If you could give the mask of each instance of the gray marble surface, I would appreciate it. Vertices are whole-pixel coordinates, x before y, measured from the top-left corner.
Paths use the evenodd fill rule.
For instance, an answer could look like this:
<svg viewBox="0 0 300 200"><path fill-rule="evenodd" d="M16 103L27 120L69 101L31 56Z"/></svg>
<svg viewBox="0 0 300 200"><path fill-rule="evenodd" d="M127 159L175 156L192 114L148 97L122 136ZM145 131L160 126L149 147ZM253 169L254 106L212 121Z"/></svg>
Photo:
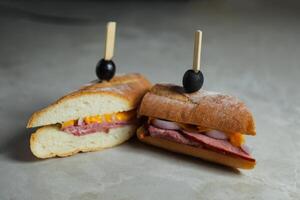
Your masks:
<svg viewBox="0 0 300 200"><path fill-rule="evenodd" d="M300 53L300 5L294 1L261 1L257 0L241 1L223 1L219 0L205 1L182 1L161 2L121 1L111 1L107 2L87 1L62 2L58 1L1 1L0 6L0 172L0 200L71 200L109 199L113 200L138 199L252 199L293 200L300 199L299 179L300 157L300 121L299 63ZM63 159L36 160L29 151L28 140L32 130L26 130L25 125L31 113L47 105L62 95L95 78L94 70L95 64L102 56L105 23L109 20L117 20L118 26L115 61L118 67L118 73L137 72L144 73L152 82L170 82L180 84L183 72L192 64L193 34L195 29L203 30L202 68L205 75L205 88L238 96L245 101L254 114L257 125L257 137L247 137L247 141L253 148L258 165L251 171L237 171L192 158L171 153L139 143L136 139L118 147L100 152L86 153Z"/></svg>

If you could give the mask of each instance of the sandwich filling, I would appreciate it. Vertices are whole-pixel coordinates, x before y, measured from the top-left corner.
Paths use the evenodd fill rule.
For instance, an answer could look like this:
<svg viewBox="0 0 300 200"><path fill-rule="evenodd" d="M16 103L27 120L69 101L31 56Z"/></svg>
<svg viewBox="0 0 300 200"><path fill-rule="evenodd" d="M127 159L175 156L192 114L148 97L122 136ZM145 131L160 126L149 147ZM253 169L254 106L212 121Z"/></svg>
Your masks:
<svg viewBox="0 0 300 200"><path fill-rule="evenodd" d="M131 124L136 122L136 110L130 110L132 111L128 111L108 114L101 115L89 116L82 118L78 118L80 119L66 121L62 123L61 124L61 130L68 133L72 134L76 136L80 136L97 132L103 132L108 133L110 128L115 128Z"/></svg>
<svg viewBox="0 0 300 200"><path fill-rule="evenodd" d="M145 134L148 136L155 137L167 140L178 143L192 146L202 148L204 148L221 153L239 157L251 161L255 161L250 154L249 148L245 145L245 141L244 136L240 133L225 133L221 131L215 130L211 130L207 128L203 127L199 127L192 125L182 124L159 119L155 119L149 118L147 125L145 127L147 130Z"/></svg>

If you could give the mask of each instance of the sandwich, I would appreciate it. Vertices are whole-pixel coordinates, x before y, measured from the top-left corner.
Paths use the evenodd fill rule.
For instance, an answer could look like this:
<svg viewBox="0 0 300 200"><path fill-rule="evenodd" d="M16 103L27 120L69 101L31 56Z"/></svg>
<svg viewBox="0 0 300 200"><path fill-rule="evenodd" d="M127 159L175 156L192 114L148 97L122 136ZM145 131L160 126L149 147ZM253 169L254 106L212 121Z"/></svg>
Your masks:
<svg viewBox="0 0 300 200"><path fill-rule="evenodd" d="M139 74L126 74L128 75L116 76L109 81L97 82L84 86L78 90L63 97L47 107L34 113L30 118L26 128L40 127L30 136L30 147L33 154L39 158L61 157L68 156L81 152L95 151L100 150L118 145L124 142L134 135L138 126L139 121L136 114L137 108L144 94L150 89L151 85L149 81Z"/></svg>
<svg viewBox="0 0 300 200"><path fill-rule="evenodd" d="M248 169L254 168L256 161L251 155L248 147L245 143L245 135L256 135L254 119L250 111L243 102L232 96L201 90L191 93L186 93L182 87L170 84L156 84L151 89L144 97L138 110L138 115L145 118L143 125L137 129L138 140L170 151L197 157L201 159L235 168Z"/></svg>

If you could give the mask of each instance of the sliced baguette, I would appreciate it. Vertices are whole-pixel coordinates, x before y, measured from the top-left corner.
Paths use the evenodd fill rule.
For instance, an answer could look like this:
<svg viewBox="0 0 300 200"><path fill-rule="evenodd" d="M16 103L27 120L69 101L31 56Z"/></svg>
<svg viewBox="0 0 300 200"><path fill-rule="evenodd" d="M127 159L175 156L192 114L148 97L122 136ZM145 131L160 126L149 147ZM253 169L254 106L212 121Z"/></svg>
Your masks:
<svg viewBox="0 0 300 200"><path fill-rule="evenodd" d="M189 94L184 92L182 87L169 84L155 84L152 88L144 97L139 108L138 114L144 116L164 119L181 123L198 125L199 126L219 130L230 133L235 132L239 132L245 134L256 135L254 119L250 111L243 102L234 97L213 92L209 92L201 89L200 91Z"/></svg>
<svg viewBox="0 0 300 200"><path fill-rule="evenodd" d="M144 127L142 125L137 131L137 136L139 140L145 143L165 149L174 152L192 156L215 163L221 164L227 166L235 168L248 169L253 169L255 166L256 162L228 155L227 155L210 150L177 143L173 142L167 140L154 137L152 137L146 134Z"/></svg>
<svg viewBox="0 0 300 200"><path fill-rule="evenodd" d="M115 128L110 129L108 133L102 132L98 132L81 136L75 136L60 130L60 128L56 125L51 125L40 128L34 133L31 135L30 142L30 147L32 152L36 157L41 158L49 158L57 156L60 157L70 156L79 152L83 152L98 151L107 148L113 147L122 143L129 139L134 133L136 129L136 125L126 125L121 127Z"/></svg>
<svg viewBox="0 0 300 200"><path fill-rule="evenodd" d="M95 83L84 87L61 98L49 106L33 114L30 119L27 125L27 128L49 125L80 118L80 117L91 116L99 114L105 114L119 112L131 110L136 108L144 94L149 90L151 85L149 81L140 74L128 74L121 76L116 76L108 82Z"/></svg>

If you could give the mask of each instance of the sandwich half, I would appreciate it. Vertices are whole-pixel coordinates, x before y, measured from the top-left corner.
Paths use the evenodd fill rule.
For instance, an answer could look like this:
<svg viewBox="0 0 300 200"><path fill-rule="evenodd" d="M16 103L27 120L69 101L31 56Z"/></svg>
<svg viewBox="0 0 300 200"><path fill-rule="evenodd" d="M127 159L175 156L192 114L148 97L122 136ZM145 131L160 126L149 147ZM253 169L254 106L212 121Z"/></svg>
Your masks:
<svg viewBox="0 0 300 200"><path fill-rule="evenodd" d="M189 94L184 92L183 88L175 85L167 84L157 84L144 96L137 114L146 117L145 123L138 129L137 134L138 138L143 142L171 151L193 156L209 161L235 168L250 169L254 168L256 161L250 154L249 149L245 144L245 135L256 135L254 119L250 111L243 102L234 97L213 92L202 90Z"/></svg>
<svg viewBox="0 0 300 200"><path fill-rule="evenodd" d="M71 93L61 98L49 106L41 110L34 113L27 124L27 128L40 127L31 135L30 142L30 147L33 154L39 158L48 158L58 156L60 157L69 156L79 152L83 152L94 151L116 146L128 140L135 132L139 122L136 113L137 108L144 94L150 89L151 85L149 81L140 74L128 74L121 76L116 76L108 82L106 81L102 82L92 83L81 88L77 91Z"/></svg>

